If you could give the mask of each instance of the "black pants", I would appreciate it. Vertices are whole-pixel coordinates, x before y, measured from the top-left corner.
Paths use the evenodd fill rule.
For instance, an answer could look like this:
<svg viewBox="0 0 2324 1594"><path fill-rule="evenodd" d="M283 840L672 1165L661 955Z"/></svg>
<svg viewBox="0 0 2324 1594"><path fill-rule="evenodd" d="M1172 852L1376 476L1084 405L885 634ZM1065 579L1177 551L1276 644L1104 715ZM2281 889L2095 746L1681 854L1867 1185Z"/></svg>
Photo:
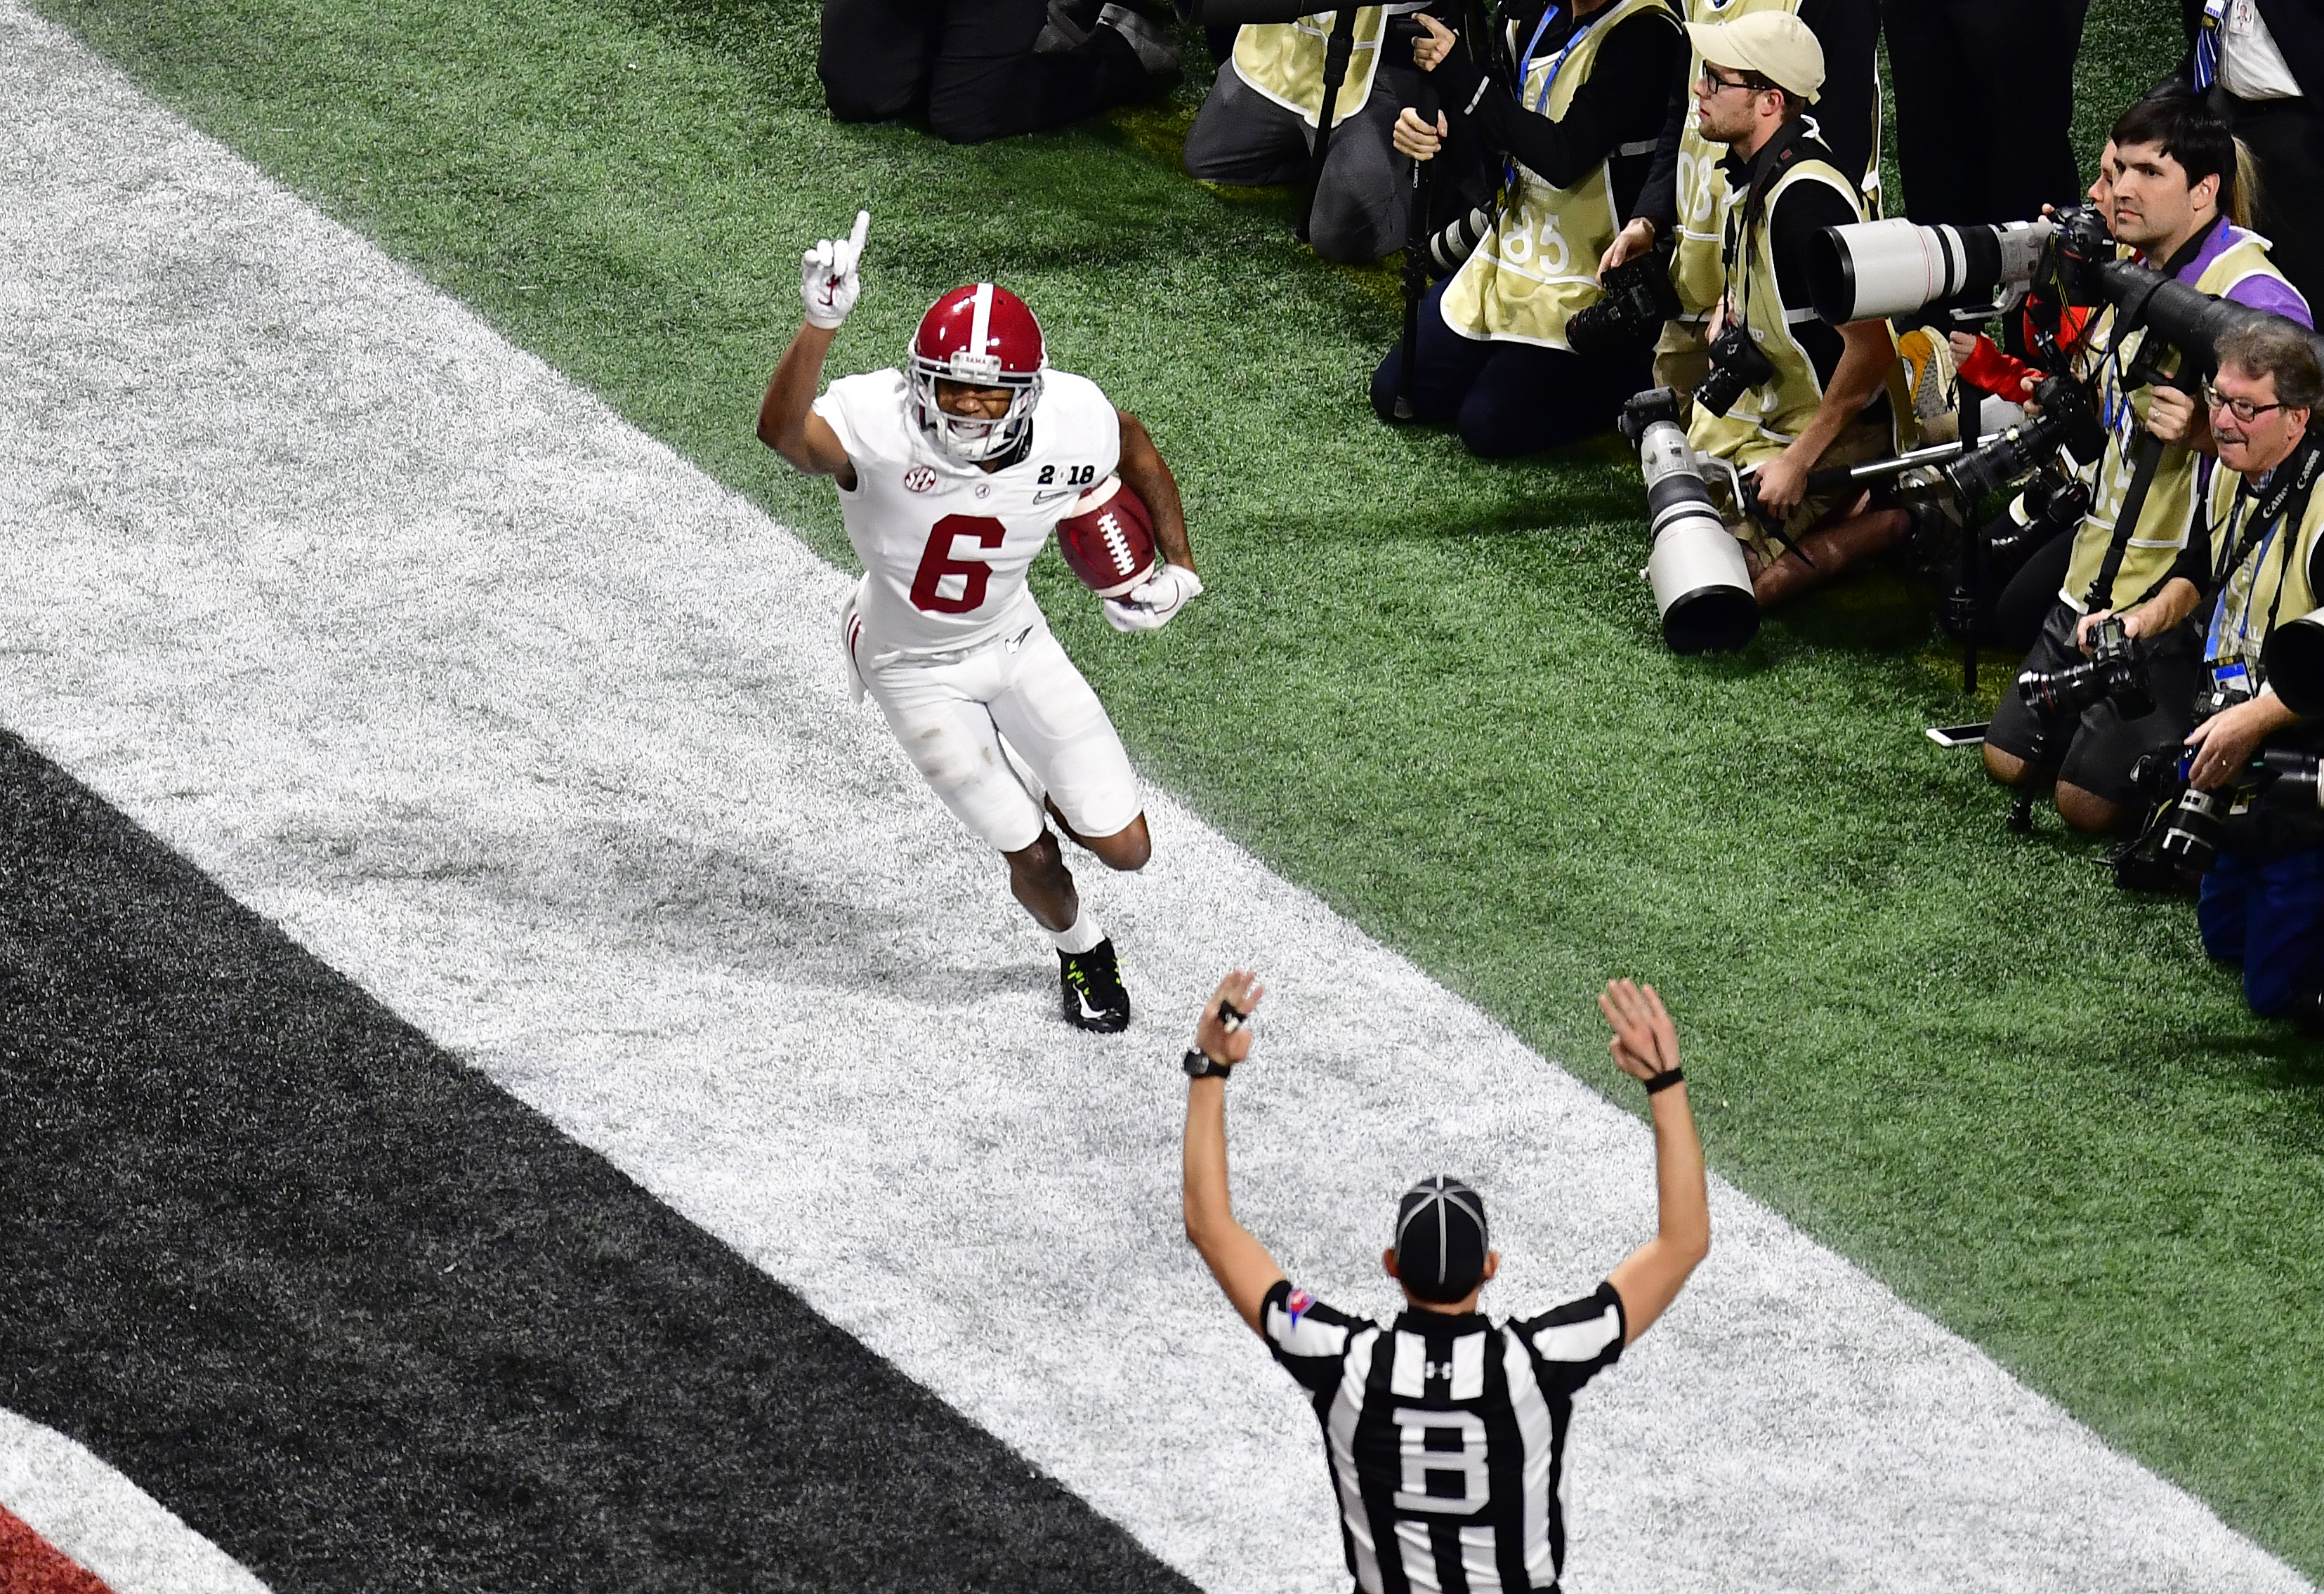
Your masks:
<svg viewBox="0 0 2324 1594"><path fill-rule="evenodd" d="M2144 656L2155 710L2126 721L2109 702L2098 702L2070 724L2047 725L2025 705L2014 685L2005 689L1986 736L1988 744L2011 756L2055 769L2058 779L2122 806L2135 806L2140 796L2129 775L2143 752L2178 744L2192 727L2194 697L2202 676L2205 617L2200 613L2144 645ZM2021 669L2055 671L2083 661L2073 637L2080 615L2061 600L2053 600L2052 610Z"/></svg>
<svg viewBox="0 0 2324 1594"><path fill-rule="evenodd" d="M1416 355L1410 392L1416 421L1455 426L1467 449L1480 457L1503 458L1532 454L1611 429L1624 400L1650 384L1651 352L1644 348L1600 360L1588 360L1569 352L1515 342L1473 340L1456 334L1444 324L1440 307L1447 284L1440 281L1419 309ZM1391 347L1372 378L1371 401L1382 419L1392 419L1403 353L1401 342Z"/></svg>
<svg viewBox="0 0 2324 1594"><path fill-rule="evenodd" d="M882 121L925 110L931 131L952 143L969 143L1056 126L1144 96L1148 77L1129 41L1111 27L1096 27L1086 43L1066 54L1034 55L1032 46L1047 18L1046 0L825 0L817 68L832 115L842 122Z"/></svg>
<svg viewBox="0 0 2324 1594"><path fill-rule="evenodd" d="M1418 72L1384 66L1377 73L1365 106L1336 125L1310 217L1309 245L1325 260L1368 263L1406 246L1412 162L1394 151L1391 135L1398 110L1413 97ZM1183 161L1189 175L1205 180L1250 187L1305 183L1309 172L1314 133L1300 116L1245 85L1229 63L1222 63L1185 143Z"/></svg>
<svg viewBox="0 0 2324 1594"><path fill-rule="evenodd" d="M2059 606L2059 595L2070 559L2075 537L2070 530L2052 533L2004 584L1990 611L1983 642L2022 654L2032 648L2052 611ZM2006 535L2015 530L2014 522L2004 528L1997 521L1997 534Z"/></svg>
<svg viewBox="0 0 2324 1594"><path fill-rule="evenodd" d="M2008 221L2038 217L2043 201L2063 205L2079 200L2082 186L2070 139L2072 75L2089 0L1882 0L1898 117L1895 134L1904 190L1904 213L1921 224ZM2141 86L2126 86L2121 97L2126 105Z"/></svg>
<svg viewBox="0 0 2324 1594"><path fill-rule="evenodd" d="M2316 309L2324 307L2324 215L2316 201L2324 191L2324 115L2319 115L2316 97L2271 101L2240 101L2215 86L2209 102L2249 149L2259 165L2255 228L2271 240L2270 258Z"/></svg>

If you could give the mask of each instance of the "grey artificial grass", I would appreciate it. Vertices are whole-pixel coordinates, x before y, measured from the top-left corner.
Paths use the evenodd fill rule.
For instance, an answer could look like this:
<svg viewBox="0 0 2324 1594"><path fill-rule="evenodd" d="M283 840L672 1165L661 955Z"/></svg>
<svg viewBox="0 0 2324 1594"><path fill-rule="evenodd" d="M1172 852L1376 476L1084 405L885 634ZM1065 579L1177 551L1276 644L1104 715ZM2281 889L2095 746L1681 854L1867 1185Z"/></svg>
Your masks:
<svg viewBox="0 0 2324 1594"><path fill-rule="evenodd" d="M870 289L837 355L851 369L888 362L933 293L971 274L1003 277L1043 314L1055 355L1145 416L1181 475L1211 594L1168 631L1135 644L1113 640L1054 564L1040 573L1051 613L1148 769L1267 857L1581 1071L1599 1078L1583 994L1612 971L1655 977L1683 1013L1718 1165L2301 1566L2324 1571L2324 1097L2315 1053L2243 1013L2233 978L2202 964L2187 905L2121 896L2055 828L2012 838L1969 757L1928 745L1919 726L1971 716L1914 594L1878 576L1831 594L1729 659L1674 660L1655 639L1632 474L1605 447L1514 468L1479 465L1442 437L1382 429L1362 402L1365 377L1397 322L1388 276L1323 267L1289 243L1281 198L1215 195L1178 177L1166 154L1192 97L1103 125L959 151L903 128L835 128L815 95L811 5L444 1L353 11L311 0L128 6L49 0L45 5L200 124L389 248L844 561L829 490L789 476L748 437L758 386L792 323L796 250L871 207ZM2099 0L2084 51L2082 125L2092 130L2176 54L2175 14L2155 0Z"/></svg>

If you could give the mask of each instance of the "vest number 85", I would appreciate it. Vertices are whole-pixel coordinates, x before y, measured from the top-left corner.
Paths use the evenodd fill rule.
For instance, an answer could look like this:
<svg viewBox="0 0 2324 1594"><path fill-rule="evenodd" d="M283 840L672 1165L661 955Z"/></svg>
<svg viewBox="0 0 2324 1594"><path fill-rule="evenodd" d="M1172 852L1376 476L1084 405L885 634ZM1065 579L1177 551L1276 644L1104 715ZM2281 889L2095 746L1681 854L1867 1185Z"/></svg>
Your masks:
<svg viewBox="0 0 2324 1594"><path fill-rule="evenodd" d="M917 608L932 613L960 614L973 612L984 603L991 577L991 566L981 560L954 558L954 539L972 536L983 549L999 548L1004 542L1007 530L995 518L952 514L939 519L932 529L910 590L910 600ZM948 576L959 576L963 586L957 595L944 595L938 586Z"/></svg>
<svg viewBox="0 0 2324 1594"><path fill-rule="evenodd" d="M1399 1511L1466 1516L1485 1506L1489 1494L1486 1427L1474 1413L1397 1407L1392 1415L1398 1431L1402 1485L1393 1497ZM1449 1479L1461 1484L1459 1494L1443 1492ZM1457 1447L1446 1448L1447 1439L1457 1440Z"/></svg>

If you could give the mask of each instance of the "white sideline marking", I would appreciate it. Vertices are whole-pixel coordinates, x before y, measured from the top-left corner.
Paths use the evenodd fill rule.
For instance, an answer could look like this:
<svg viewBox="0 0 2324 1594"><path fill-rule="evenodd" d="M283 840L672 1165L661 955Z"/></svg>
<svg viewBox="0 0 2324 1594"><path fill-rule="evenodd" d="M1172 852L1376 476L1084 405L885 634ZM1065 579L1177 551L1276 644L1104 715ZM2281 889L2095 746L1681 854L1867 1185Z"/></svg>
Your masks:
<svg viewBox="0 0 2324 1594"><path fill-rule="evenodd" d="M0 1407L0 1504L77 1563L102 1580L115 1594L269 1594L263 1582L78 1442L17 1414Z"/></svg>
<svg viewBox="0 0 2324 1594"><path fill-rule="evenodd" d="M1376 1264L1397 1189L1422 1172L1457 1170L1485 1191L1508 1263L1491 1299L1510 1312L1582 1291L1651 1228L1650 1148L1642 1127L1157 793L1155 866L1138 880L1084 880L1123 947L1142 1020L1126 1039L1079 1037L1058 1024L1051 955L1007 899L999 871L928 797L872 711L849 708L830 635L842 579L789 535L395 264L158 108L56 28L0 1L0 528L7 541L0 717L316 951L1219 1591L1346 1588L1314 1418L1217 1296L1176 1229L1181 1029L1219 969L1247 960L1272 984L1260 1057L1232 1088L1238 1185L1247 1218L1309 1287L1356 1310L1389 1305ZM1721 1184L1715 1254L1669 1320L1584 1397L1572 1446L1573 1590L2292 1590L2301 1579L1840 1258Z"/></svg>

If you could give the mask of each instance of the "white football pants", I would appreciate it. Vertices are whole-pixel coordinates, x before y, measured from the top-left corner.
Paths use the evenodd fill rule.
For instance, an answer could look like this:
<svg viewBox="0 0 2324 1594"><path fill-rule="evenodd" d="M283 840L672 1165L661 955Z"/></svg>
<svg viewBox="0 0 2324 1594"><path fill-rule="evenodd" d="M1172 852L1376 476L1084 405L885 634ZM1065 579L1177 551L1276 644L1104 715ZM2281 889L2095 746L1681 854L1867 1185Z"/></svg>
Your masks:
<svg viewBox="0 0 2324 1594"><path fill-rule="evenodd" d="M971 831L999 852L1017 852L1032 844L1047 827L1039 793L1028 788L1008 756L1011 751L1022 760L1077 834L1108 836L1128 827L1142 808L1134 770L1102 703L1034 609L1029 628L960 652L919 656L886 650L855 622L852 604L842 621L852 664L904 750L942 802Z"/></svg>

